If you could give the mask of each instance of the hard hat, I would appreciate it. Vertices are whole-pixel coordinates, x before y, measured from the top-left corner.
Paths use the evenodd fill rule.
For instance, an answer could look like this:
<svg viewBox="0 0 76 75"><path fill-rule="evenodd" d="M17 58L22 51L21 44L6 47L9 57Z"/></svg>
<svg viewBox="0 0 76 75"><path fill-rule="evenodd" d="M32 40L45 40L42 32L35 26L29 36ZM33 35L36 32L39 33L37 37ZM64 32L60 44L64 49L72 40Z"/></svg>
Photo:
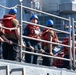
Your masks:
<svg viewBox="0 0 76 75"><path fill-rule="evenodd" d="M38 16L33 14L30 19L30 20L33 19L37 19L38 21Z"/></svg>
<svg viewBox="0 0 76 75"><path fill-rule="evenodd" d="M48 20L46 23L46 26L53 26L54 24L52 20Z"/></svg>
<svg viewBox="0 0 76 75"><path fill-rule="evenodd" d="M9 13L17 14L17 9L10 9Z"/></svg>

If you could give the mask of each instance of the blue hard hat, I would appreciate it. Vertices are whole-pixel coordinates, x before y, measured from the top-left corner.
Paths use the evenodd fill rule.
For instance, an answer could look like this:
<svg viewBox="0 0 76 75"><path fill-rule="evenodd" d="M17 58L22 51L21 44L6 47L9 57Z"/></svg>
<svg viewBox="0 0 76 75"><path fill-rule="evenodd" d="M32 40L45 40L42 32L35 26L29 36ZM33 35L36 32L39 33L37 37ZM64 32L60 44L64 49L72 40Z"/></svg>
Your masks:
<svg viewBox="0 0 76 75"><path fill-rule="evenodd" d="M37 19L38 21L38 16L33 14L30 19L30 20L33 19Z"/></svg>
<svg viewBox="0 0 76 75"><path fill-rule="evenodd" d="M46 26L53 26L54 24L55 23L51 20L49 20L46 22Z"/></svg>
<svg viewBox="0 0 76 75"><path fill-rule="evenodd" d="M9 13L17 14L17 9L10 9Z"/></svg>

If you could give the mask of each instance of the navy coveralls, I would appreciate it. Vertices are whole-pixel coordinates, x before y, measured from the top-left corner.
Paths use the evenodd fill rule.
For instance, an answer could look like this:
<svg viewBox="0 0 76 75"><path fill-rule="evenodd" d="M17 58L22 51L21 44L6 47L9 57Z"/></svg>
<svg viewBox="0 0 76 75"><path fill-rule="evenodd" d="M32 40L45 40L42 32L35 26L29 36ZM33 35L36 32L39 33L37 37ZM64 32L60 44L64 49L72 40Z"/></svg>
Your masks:
<svg viewBox="0 0 76 75"><path fill-rule="evenodd" d="M30 46L34 47L34 52L38 52L39 49L40 51L41 47L41 43L35 40L28 39L24 38L25 43L27 47L31 47ZM37 60L38 56L37 55L29 54L25 54L25 62L30 63L37 64ZM24 30L24 31L23 35L26 36L28 36L30 33L30 28L28 27L27 26ZM26 51L30 51L31 52L33 50L26 48Z"/></svg>

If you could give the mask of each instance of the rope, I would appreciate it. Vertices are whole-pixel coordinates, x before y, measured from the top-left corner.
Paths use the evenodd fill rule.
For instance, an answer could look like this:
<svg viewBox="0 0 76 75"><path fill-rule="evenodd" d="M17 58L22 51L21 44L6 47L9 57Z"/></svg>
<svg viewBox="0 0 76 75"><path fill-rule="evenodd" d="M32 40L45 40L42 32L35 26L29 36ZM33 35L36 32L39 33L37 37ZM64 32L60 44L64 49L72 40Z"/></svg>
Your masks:
<svg viewBox="0 0 76 75"><path fill-rule="evenodd" d="M60 50L53 55L54 56L55 56L59 53L63 51L61 50ZM44 51L43 54L49 55L51 54ZM18 43L12 43L20 47L21 45L16 44ZM34 50L37 51L38 53L42 53L38 50ZM31 48L26 46L25 48L31 49ZM15 49L15 48L13 49L17 51L15 52L20 52ZM61 48L62 50L62 47Z"/></svg>
<svg viewBox="0 0 76 75"><path fill-rule="evenodd" d="M8 9L16 8L20 5L18 4L12 7L8 7L4 6L1 4L0 3L0 7L7 9Z"/></svg>
<svg viewBox="0 0 76 75"><path fill-rule="evenodd" d="M0 26L0 28L6 29L11 31L17 29L19 27L17 26L12 28L8 28L3 26Z"/></svg>

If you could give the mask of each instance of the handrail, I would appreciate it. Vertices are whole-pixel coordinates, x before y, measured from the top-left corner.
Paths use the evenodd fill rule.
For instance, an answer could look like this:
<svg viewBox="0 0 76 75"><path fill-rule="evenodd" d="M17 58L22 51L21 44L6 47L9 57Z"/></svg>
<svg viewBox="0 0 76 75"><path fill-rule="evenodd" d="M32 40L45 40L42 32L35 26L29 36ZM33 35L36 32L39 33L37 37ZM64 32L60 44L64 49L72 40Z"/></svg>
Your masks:
<svg viewBox="0 0 76 75"><path fill-rule="evenodd" d="M60 57L48 55L37 53L26 51L23 50L24 53L32 54L35 55L47 57L60 59L70 61L73 59L68 59Z"/></svg>
<svg viewBox="0 0 76 75"><path fill-rule="evenodd" d="M27 36L23 36L21 37L26 38L38 41L49 43L52 44L50 43L57 45L65 46L66 47L71 47L69 45L59 44L61 43L56 43L44 40L35 38L32 38Z"/></svg>
<svg viewBox="0 0 76 75"><path fill-rule="evenodd" d="M41 27L49 29L52 29L56 31L58 31L69 34L70 33L62 30L60 30L53 28L50 27L50 28L49 27L37 24L25 21L22 21L23 23L30 24Z"/></svg>
<svg viewBox="0 0 76 75"><path fill-rule="evenodd" d="M61 17L48 13L38 10L31 8L24 6L22 6L23 8L33 11L37 12L48 15L49 16L50 16L61 19L67 21L68 21L70 20L62 17ZM19 4L19 6L20 6L20 5Z"/></svg>
<svg viewBox="0 0 76 75"><path fill-rule="evenodd" d="M13 7L7 7L1 4L0 3L0 7L7 9L16 8L19 6L18 4Z"/></svg>

